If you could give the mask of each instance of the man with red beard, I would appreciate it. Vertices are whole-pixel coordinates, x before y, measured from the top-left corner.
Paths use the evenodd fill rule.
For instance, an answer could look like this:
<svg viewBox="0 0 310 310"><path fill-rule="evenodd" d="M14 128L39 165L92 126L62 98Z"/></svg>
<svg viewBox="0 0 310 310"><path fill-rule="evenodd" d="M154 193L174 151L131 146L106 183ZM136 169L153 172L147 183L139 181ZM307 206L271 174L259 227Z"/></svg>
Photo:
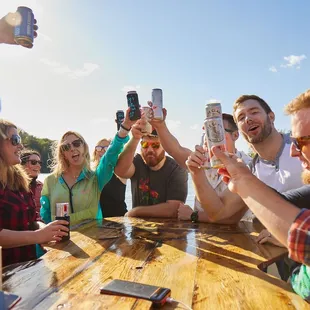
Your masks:
<svg viewBox="0 0 310 310"><path fill-rule="evenodd" d="M187 185L188 175L187 171L179 166L173 158L165 156L165 151L162 146L155 130L149 135L143 135L141 132L142 122L140 119L132 128L132 137L119 157L115 170L116 175L122 178L131 178L132 204L132 208L127 214L127 216L140 217L177 217L177 213L180 202L185 202L187 195ZM141 146L141 154L135 154L139 141Z"/></svg>

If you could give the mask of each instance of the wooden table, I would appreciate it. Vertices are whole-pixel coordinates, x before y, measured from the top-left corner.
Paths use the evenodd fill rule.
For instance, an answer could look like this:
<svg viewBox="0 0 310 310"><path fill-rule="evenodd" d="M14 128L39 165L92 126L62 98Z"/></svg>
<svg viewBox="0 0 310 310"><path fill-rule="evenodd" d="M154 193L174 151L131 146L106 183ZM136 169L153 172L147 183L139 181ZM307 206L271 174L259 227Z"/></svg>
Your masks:
<svg viewBox="0 0 310 310"><path fill-rule="evenodd" d="M16 309L150 309L152 303L132 298L103 295L99 293L100 287L114 279L120 279L167 287L171 289L172 297L196 309L310 309L310 306L291 290L290 285L270 275L266 274L259 269L271 263L278 257L285 255L286 250L271 245L265 246L255 244L256 226L240 222L237 226L205 224L197 224L159 219L109 218L100 223L93 221L83 225L71 232L71 241L58 244L40 259L30 262L4 268L4 290L20 295L23 298ZM166 304L163 309L186 309L182 306L175 304L170 305Z"/></svg>

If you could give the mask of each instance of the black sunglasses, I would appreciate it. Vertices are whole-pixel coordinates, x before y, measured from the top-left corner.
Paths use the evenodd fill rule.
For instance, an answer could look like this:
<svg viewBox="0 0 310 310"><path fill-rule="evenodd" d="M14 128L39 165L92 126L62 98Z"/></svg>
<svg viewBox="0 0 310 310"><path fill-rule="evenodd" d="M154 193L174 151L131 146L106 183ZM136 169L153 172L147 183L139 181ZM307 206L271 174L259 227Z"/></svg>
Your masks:
<svg viewBox="0 0 310 310"><path fill-rule="evenodd" d="M296 138L291 136L290 139L291 137L291 142L293 143L295 147L298 152L302 152L304 146L305 146L309 143L310 139L310 135L306 136L298 137Z"/></svg>
<svg viewBox="0 0 310 310"><path fill-rule="evenodd" d="M81 139L77 139L77 140L72 141L72 143L69 143L61 145L62 152L63 151L68 151L70 150L72 146L76 148L81 147L79 146L83 145L83 141Z"/></svg>
<svg viewBox="0 0 310 310"><path fill-rule="evenodd" d="M35 165L40 164L38 165L42 166L42 161L36 160L28 160L26 161L31 163L31 165Z"/></svg>
<svg viewBox="0 0 310 310"><path fill-rule="evenodd" d="M10 140L12 145L15 146L20 145L21 143L21 137L19 135L15 134L13 134L9 140Z"/></svg>
<svg viewBox="0 0 310 310"><path fill-rule="evenodd" d="M104 150L106 151L108 148L108 146L96 146L95 149L96 151L100 152Z"/></svg>

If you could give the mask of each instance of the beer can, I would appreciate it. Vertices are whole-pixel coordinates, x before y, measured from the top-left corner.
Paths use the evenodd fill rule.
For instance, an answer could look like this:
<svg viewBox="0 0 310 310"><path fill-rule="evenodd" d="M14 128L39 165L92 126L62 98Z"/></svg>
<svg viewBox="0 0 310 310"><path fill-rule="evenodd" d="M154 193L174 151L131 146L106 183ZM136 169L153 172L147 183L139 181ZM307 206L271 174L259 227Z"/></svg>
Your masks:
<svg viewBox="0 0 310 310"><path fill-rule="evenodd" d="M163 120L163 110L162 112L163 104L163 96L162 89L159 89L157 88L152 90L152 100L154 115L154 119Z"/></svg>
<svg viewBox="0 0 310 310"><path fill-rule="evenodd" d="M33 46L34 34L34 15L31 9L27 7L21 6L17 8L16 16L17 14L16 20L16 24L14 30L14 39L16 43L23 46L27 48L32 48Z"/></svg>
<svg viewBox="0 0 310 310"><path fill-rule="evenodd" d="M218 117L222 117L222 113L221 104L219 100L213 99L212 100L208 100L210 101L206 104L205 110L206 108L206 118Z"/></svg>
<svg viewBox="0 0 310 310"><path fill-rule="evenodd" d="M128 91L127 94L127 102L128 106L130 109L129 116L130 120L137 120L141 118L141 115L139 102L138 95L136 91Z"/></svg>
<svg viewBox="0 0 310 310"><path fill-rule="evenodd" d="M69 203L56 203L56 215L55 219L58 220L65 220L69 222L70 223L69 207ZM66 241L70 240L70 231L69 229L68 236L64 236L62 237L62 241ZM66 226L70 229L70 224Z"/></svg>
<svg viewBox="0 0 310 310"><path fill-rule="evenodd" d="M204 132L201 137L201 139L200 146L204 148L203 149L206 151L205 154L206 160L201 167L201 168L206 169L211 169L210 160L208 153L208 151L206 145L206 133Z"/></svg>
<svg viewBox="0 0 310 310"><path fill-rule="evenodd" d="M141 127L141 132L145 134L151 134L152 132L152 125L148 122L151 120L152 116L152 108L148 106L143 106L145 107L142 107L143 116L142 116L146 122L145 126L142 129Z"/></svg>
<svg viewBox="0 0 310 310"><path fill-rule="evenodd" d="M120 126L123 121L125 117L124 111L122 110L117 110L116 115L117 130L121 129L120 128Z"/></svg>
<svg viewBox="0 0 310 310"><path fill-rule="evenodd" d="M221 151L225 152L226 150L226 143L225 134L222 117L219 117L215 118L207 118L204 123L205 128L207 145L210 159L210 164L211 168L218 168L223 167L223 166L220 160L216 158L216 156L212 153L211 148L214 146L219 147Z"/></svg>

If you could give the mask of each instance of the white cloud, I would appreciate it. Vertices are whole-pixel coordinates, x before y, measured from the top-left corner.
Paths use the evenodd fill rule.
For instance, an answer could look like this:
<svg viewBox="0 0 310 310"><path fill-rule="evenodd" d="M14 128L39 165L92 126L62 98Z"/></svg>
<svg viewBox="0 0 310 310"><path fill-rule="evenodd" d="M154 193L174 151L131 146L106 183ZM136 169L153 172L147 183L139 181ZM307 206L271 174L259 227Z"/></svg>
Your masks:
<svg viewBox="0 0 310 310"><path fill-rule="evenodd" d="M189 129L193 130L197 130L198 128L198 124L195 124L189 127L191 128Z"/></svg>
<svg viewBox="0 0 310 310"><path fill-rule="evenodd" d="M132 86L134 85L126 85L120 90L126 93L129 91L138 91L136 90L140 89L140 85Z"/></svg>
<svg viewBox="0 0 310 310"><path fill-rule="evenodd" d="M167 125L169 129L173 131L174 130L176 130L179 126L180 128L181 122L180 120L179 120L167 120Z"/></svg>
<svg viewBox="0 0 310 310"><path fill-rule="evenodd" d="M70 69L68 65L65 65L55 61L50 60L46 58L42 58L41 57L40 62L46 65L51 68L52 72L53 72L57 74L65 75L64 74L73 79L76 79L88 76L94 72L95 70L99 69L99 65L98 64L90 63L84 63L82 68L79 68L74 70Z"/></svg>
<svg viewBox="0 0 310 310"><path fill-rule="evenodd" d="M274 73L278 72L278 71L275 66L271 66L269 69L269 71L273 72Z"/></svg>
<svg viewBox="0 0 310 310"><path fill-rule="evenodd" d="M281 65L281 67L286 68L290 67L295 68L300 68L301 62L306 59L308 58L304 54L299 56L295 55L285 56L283 58L286 62L286 63Z"/></svg>

